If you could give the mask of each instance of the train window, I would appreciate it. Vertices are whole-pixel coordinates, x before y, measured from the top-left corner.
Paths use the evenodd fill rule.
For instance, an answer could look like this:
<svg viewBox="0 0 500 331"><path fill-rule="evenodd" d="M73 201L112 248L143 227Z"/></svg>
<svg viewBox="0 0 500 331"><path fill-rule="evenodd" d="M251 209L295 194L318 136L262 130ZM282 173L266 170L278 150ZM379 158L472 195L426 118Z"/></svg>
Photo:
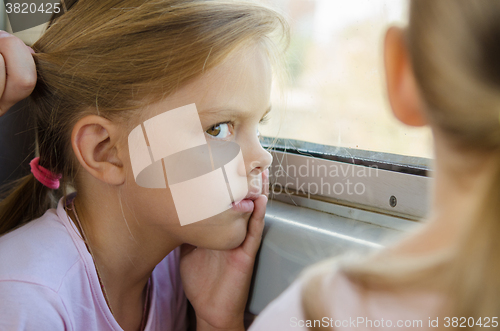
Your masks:
<svg viewBox="0 0 500 331"><path fill-rule="evenodd" d="M273 111L267 123L260 128L263 145L273 150L274 158L271 174L274 198L295 204L299 201L318 200L414 220L420 219L426 215L432 148L431 134L429 128L412 128L399 123L392 114L385 92L382 47L384 34L389 24L406 24L408 0L355 0L347 2L339 0L261 0L271 5L279 8L288 16L291 27L291 44L287 56L287 67L291 79L283 85L273 90Z"/></svg>

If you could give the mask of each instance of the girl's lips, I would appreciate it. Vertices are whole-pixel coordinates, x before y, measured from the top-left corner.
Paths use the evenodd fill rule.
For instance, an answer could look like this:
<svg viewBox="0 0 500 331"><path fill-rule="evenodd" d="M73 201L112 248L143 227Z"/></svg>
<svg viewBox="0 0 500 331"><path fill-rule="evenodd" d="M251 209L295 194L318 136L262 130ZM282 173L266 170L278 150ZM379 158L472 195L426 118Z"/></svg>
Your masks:
<svg viewBox="0 0 500 331"><path fill-rule="evenodd" d="M232 209L238 212L245 213L249 213L253 212L254 208L254 201L251 199L244 199L236 203L233 202L232 205Z"/></svg>

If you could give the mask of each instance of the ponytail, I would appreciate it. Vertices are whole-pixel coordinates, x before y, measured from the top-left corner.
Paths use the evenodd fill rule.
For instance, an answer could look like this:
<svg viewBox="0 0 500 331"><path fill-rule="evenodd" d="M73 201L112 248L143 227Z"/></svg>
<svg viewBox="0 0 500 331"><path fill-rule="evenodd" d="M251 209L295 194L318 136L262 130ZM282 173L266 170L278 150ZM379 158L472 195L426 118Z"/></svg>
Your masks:
<svg viewBox="0 0 500 331"><path fill-rule="evenodd" d="M6 193L0 203L0 236L26 223L43 215L46 210L54 206L55 199L52 190L46 187L37 180L32 173L17 180L10 185L11 187Z"/></svg>
<svg viewBox="0 0 500 331"><path fill-rule="evenodd" d="M31 172L30 174L12 182L6 185L0 189L0 236L9 232L32 220L41 217L47 210L56 206L57 200L59 195L55 194L55 191L45 186L36 179ZM60 0L62 10L57 13L53 13L48 23L47 29L51 27L55 22L59 18L78 2L78 0ZM33 109L36 105L30 99Z"/></svg>
<svg viewBox="0 0 500 331"><path fill-rule="evenodd" d="M41 184L32 173L12 182L0 188L0 236L9 232L32 220L40 217L50 208L55 207L56 198L52 190ZM79 0L61 0L62 10L58 13L53 13L48 23L47 29L61 16L75 4Z"/></svg>
<svg viewBox="0 0 500 331"><path fill-rule="evenodd" d="M500 315L500 302L498 298L500 294L500 241L497 237L500 233L500 161L497 161L497 167L479 209L476 217L469 230L466 238L460 247L453 273L457 275L452 284L451 295L455 304L453 310L456 316L475 317L476 322L479 318L491 318ZM479 326L472 329L480 330Z"/></svg>

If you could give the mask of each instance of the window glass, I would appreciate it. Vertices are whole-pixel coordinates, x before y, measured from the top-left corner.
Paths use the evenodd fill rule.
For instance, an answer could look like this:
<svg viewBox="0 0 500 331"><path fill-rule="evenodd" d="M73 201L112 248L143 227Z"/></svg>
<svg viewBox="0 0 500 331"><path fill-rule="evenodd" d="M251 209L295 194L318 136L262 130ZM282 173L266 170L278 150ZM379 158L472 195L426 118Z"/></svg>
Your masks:
<svg viewBox="0 0 500 331"><path fill-rule="evenodd" d="M383 59L383 42L385 31L390 24L405 25L407 21L408 1L401 0L262 0L272 6L281 10L289 19L292 30L291 45L287 54L288 69L291 77L290 81L281 88L283 93L279 93L277 88L273 94L273 104L274 110L269 122L259 130L264 136L294 139L325 145L329 145L428 158L432 158L432 142L429 128L412 128L399 123L392 115L385 90Z"/></svg>

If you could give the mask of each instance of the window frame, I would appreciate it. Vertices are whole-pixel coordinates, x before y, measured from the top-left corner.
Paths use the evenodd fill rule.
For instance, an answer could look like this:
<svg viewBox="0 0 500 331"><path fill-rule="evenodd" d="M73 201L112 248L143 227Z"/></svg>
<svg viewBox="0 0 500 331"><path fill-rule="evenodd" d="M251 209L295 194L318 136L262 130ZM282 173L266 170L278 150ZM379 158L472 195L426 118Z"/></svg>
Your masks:
<svg viewBox="0 0 500 331"><path fill-rule="evenodd" d="M430 202L429 198L433 180L431 167L432 160L423 158L378 152L323 145L288 139L279 139L268 137L262 137L261 143L273 156L273 162L270 171L271 198L297 205L303 205L312 204L306 200L320 201L325 203L318 210L328 212L326 206L331 203L356 209L374 212L403 219L418 221L426 217L428 213ZM367 173L367 169L371 176L362 178L357 178L357 182L363 184L367 191L361 195L348 193L336 194L333 189L329 192L314 192L303 189L327 184L331 187L340 183L356 180L356 175L359 171ZM292 176L284 171L279 174L280 169L290 169L311 168L312 166L323 169L341 169L334 178L315 176L302 177L298 176Z"/></svg>

